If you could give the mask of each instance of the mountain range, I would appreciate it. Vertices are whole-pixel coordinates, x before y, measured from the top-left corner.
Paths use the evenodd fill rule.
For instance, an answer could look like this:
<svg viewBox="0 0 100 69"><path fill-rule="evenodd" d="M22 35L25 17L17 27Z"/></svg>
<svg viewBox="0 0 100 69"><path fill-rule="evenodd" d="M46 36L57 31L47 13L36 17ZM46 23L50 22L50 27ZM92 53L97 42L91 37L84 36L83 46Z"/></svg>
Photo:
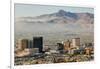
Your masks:
<svg viewBox="0 0 100 69"><path fill-rule="evenodd" d="M67 12L63 10L59 10L59 11L54 13L48 14L44 14L39 16L33 17L27 17L29 16L24 17L20 17L16 19L15 20L19 22L28 23L75 23L88 24L93 24L94 22L94 14L92 13L79 13Z"/></svg>
<svg viewBox="0 0 100 69"><path fill-rule="evenodd" d="M30 39L34 36L42 36L46 38L51 40L54 39L52 40L57 39L65 39L66 37L66 40L69 36L70 38L73 37L83 37L80 39L86 40L84 41L89 40L89 41L93 40L94 26L94 14L92 13L78 13L68 12L63 10L59 10L59 11L54 13L48 14L44 14L39 16L31 17L30 16L20 17L15 18L15 25L14 23L15 27L14 26L15 30L14 28L15 32L15 39L24 38L30 38Z"/></svg>

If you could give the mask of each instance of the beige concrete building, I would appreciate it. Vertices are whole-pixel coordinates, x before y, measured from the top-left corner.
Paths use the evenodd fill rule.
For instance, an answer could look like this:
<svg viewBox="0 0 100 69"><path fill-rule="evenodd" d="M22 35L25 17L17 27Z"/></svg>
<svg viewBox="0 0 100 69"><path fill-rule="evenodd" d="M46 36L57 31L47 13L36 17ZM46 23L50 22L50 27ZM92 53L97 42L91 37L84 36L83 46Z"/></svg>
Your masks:
<svg viewBox="0 0 100 69"><path fill-rule="evenodd" d="M15 54L15 57L19 57L30 56L34 55L34 54L39 52L39 49L38 48L34 48L28 49L30 48L25 48L25 49L21 51L17 51Z"/></svg>
<svg viewBox="0 0 100 69"><path fill-rule="evenodd" d="M17 51L18 50L25 50L23 49L28 48L28 39L19 39L16 44Z"/></svg>
<svg viewBox="0 0 100 69"><path fill-rule="evenodd" d="M75 47L80 46L80 38L73 38L72 41L72 46Z"/></svg>
<svg viewBox="0 0 100 69"><path fill-rule="evenodd" d="M64 42L64 50L68 50L70 47L71 43L68 39L68 41Z"/></svg>

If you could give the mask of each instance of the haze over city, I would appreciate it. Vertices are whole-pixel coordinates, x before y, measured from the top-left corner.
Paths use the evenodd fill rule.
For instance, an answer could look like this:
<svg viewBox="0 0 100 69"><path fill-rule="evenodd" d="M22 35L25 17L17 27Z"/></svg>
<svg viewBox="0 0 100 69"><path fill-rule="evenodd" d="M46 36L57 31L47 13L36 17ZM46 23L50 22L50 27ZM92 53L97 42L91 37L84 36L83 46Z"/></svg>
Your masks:
<svg viewBox="0 0 100 69"><path fill-rule="evenodd" d="M15 50L15 65L34 64L51 63L70 62L71 62L90 61L94 59L94 55L93 57L94 51L93 49L94 45L94 9L92 8L80 7L62 6L37 5L27 4L17 4L16 2L15 7L15 17L14 30L15 40L14 44ZM57 59L54 58L56 57Z"/></svg>

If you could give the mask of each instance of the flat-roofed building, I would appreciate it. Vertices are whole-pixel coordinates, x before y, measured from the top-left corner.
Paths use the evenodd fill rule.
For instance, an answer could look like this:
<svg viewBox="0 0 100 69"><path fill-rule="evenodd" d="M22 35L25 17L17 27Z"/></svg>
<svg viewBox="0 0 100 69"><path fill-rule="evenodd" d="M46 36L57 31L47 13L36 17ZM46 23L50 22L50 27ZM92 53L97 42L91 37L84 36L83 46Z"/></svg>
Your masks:
<svg viewBox="0 0 100 69"><path fill-rule="evenodd" d="M19 39L17 42L16 48L19 50L25 50L23 49L28 48L28 39Z"/></svg>
<svg viewBox="0 0 100 69"><path fill-rule="evenodd" d="M58 49L59 50L63 50L64 49L64 45L61 43L57 43Z"/></svg>
<svg viewBox="0 0 100 69"><path fill-rule="evenodd" d="M25 48L23 49L28 48L28 42L29 44L28 39L22 39L22 47Z"/></svg>
<svg viewBox="0 0 100 69"><path fill-rule="evenodd" d="M31 40L29 40L29 44L28 48L34 48L33 43L33 41Z"/></svg>
<svg viewBox="0 0 100 69"><path fill-rule="evenodd" d="M37 48L32 48L30 49L28 48L23 51L25 52L29 52L30 57L31 56L34 55L34 54L39 52L39 49Z"/></svg>
<svg viewBox="0 0 100 69"><path fill-rule="evenodd" d="M33 44L34 48L39 48L39 52L42 52L43 50L43 37L33 37Z"/></svg>
<svg viewBox="0 0 100 69"><path fill-rule="evenodd" d="M70 48L71 44L72 43L68 40L69 41L64 42L64 50L68 50Z"/></svg>
<svg viewBox="0 0 100 69"><path fill-rule="evenodd" d="M25 48L23 51L19 51L15 53L15 57L21 57L28 56L32 56L40 51L39 50L38 48L34 48L28 49L30 48Z"/></svg>
<svg viewBox="0 0 100 69"><path fill-rule="evenodd" d="M72 47L75 47L80 46L80 38L73 38L72 41Z"/></svg>

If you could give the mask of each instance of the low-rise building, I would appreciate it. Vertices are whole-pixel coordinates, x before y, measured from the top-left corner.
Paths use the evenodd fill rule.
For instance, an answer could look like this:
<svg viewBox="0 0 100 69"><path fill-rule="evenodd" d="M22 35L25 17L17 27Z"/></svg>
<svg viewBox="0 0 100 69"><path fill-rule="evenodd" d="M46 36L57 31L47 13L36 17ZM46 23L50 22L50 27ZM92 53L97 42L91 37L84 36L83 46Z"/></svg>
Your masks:
<svg viewBox="0 0 100 69"><path fill-rule="evenodd" d="M20 57L29 56L33 56L34 54L39 52L39 49L37 48L30 48L32 49L27 48L21 51L17 51L15 54L15 57Z"/></svg>

